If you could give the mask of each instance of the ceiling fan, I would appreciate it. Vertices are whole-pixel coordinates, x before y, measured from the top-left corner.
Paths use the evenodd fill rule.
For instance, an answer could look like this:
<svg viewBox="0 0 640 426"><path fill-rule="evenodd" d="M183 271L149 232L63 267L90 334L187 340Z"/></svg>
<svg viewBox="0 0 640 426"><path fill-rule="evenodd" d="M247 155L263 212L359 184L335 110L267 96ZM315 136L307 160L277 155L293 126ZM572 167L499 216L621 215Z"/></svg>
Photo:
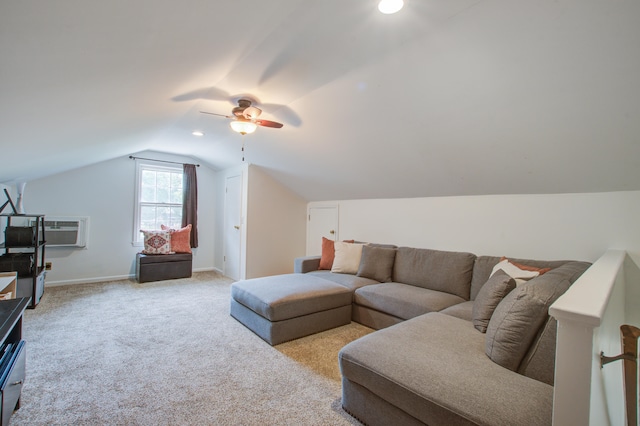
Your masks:
<svg viewBox="0 0 640 426"><path fill-rule="evenodd" d="M231 119L230 125L233 130L243 135L252 133L256 130L257 126L276 128L282 128L284 124L272 121L257 118L261 115L262 110L256 106L252 106L252 100L245 98L241 98L237 101L239 106L234 107L232 111L232 115L219 114L205 111L200 111L201 113L206 114L219 116Z"/></svg>

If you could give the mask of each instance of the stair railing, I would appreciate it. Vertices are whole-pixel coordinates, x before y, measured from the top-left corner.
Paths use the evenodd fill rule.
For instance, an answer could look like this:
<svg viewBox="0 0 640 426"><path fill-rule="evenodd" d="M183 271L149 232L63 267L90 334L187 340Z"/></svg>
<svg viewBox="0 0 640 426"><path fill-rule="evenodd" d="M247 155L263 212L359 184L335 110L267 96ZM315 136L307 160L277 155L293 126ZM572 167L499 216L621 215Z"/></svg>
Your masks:
<svg viewBox="0 0 640 426"><path fill-rule="evenodd" d="M600 353L601 363L601 368L607 364L619 360L623 360L623 372L626 410L627 426L637 426L638 408L639 401L638 396L638 339L640 336L640 328L630 325L623 325L620 327L623 353L619 355L611 357L605 356L603 352Z"/></svg>

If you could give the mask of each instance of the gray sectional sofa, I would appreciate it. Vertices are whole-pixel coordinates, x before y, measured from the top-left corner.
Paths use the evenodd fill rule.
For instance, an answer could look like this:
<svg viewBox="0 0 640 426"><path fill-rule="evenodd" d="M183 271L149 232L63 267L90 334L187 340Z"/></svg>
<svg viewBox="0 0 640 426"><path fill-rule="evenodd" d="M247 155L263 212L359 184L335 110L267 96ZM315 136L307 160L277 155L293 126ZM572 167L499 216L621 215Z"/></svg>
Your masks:
<svg viewBox="0 0 640 426"><path fill-rule="evenodd" d="M520 284L504 271L493 271L502 258L465 253L380 245L363 246L360 266L356 275L319 270L320 256L295 259L295 272L306 274L339 284L352 292L352 320L378 330L345 346L339 355L343 389L342 403L345 410L367 425L551 425L554 373L556 322L548 314L549 307L591 264L577 261L542 261L526 259L508 259L527 270L544 268L541 274Z"/></svg>

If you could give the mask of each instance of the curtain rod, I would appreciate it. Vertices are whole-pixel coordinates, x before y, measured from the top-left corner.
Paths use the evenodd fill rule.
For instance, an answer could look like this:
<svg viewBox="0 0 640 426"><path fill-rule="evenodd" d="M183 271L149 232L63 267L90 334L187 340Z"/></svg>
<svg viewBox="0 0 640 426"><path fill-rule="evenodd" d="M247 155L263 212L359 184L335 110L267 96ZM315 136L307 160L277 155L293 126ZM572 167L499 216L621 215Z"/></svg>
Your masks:
<svg viewBox="0 0 640 426"><path fill-rule="evenodd" d="M200 166L199 164L186 163L174 162L175 161L159 160L141 157L129 156L130 159L138 159L151 161L176 164L180 164L184 165L187 164L193 165L197 167L201 167Z"/></svg>

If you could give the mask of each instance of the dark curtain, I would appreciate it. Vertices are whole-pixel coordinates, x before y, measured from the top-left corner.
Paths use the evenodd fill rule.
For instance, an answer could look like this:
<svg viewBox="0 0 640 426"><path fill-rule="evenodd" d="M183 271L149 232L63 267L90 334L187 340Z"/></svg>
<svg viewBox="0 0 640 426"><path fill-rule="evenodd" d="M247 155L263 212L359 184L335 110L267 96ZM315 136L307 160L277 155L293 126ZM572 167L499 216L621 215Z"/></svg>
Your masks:
<svg viewBox="0 0 640 426"><path fill-rule="evenodd" d="M192 164L183 164L183 201L182 224L182 228L190 224L192 225L190 240L190 244L192 248L198 248L197 217L197 206L198 202L197 191L197 186L196 165Z"/></svg>

